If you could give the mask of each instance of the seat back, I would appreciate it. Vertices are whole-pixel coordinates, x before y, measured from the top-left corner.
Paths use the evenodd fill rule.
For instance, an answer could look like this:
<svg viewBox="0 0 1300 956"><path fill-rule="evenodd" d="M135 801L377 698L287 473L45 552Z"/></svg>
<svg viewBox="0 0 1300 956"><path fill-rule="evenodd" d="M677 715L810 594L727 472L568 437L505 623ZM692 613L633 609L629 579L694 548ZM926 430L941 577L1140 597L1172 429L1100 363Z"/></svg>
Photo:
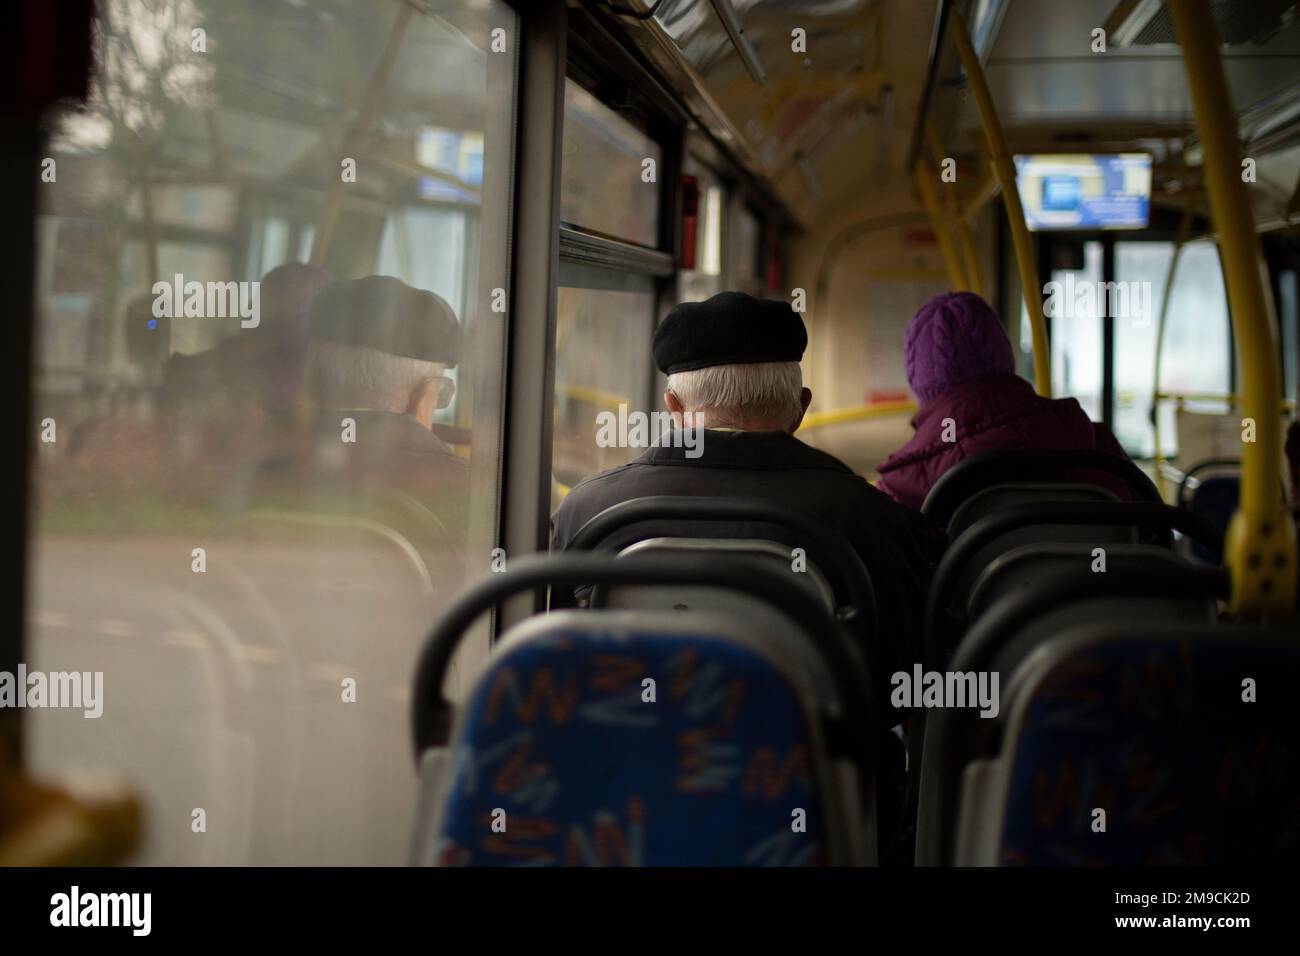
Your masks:
<svg viewBox="0 0 1300 956"><path fill-rule="evenodd" d="M1088 501L1119 501L1118 497L1108 489L1095 485L1059 482L1020 482L995 485L978 490L956 507L947 523L948 539L952 541L981 518L997 513L1010 505L1033 502Z"/></svg>
<svg viewBox="0 0 1300 956"><path fill-rule="evenodd" d="M1216 599L1227 596L1228 576L1218 569L1199 568L1184 561L1154 561L1140 551L1129 561L1122 552L1108 556L1106 573L1095 572L1082 554L1076 564L1057 567L1026 589L1013 589L976 618L944 669L955 674L998 675L1001 702L1006 700L1007 678L1066 630L1082 623L1176 622L1187 631L1208 626L1217 616ZM927 713L919 780L917 862L921 865L942 865L954 860L960 786L970 767L999 749L998 722L969 709L939 709ZM1006 714L1006 704L999 702L998 715Z"/></svg>
<svg viewBox="0 0 1300 956"><path fill-rule="evenodd" d="M796 560L812 564L833 595L836 613L843 619L850 620L868 642L874 642L877 631L877 609L874 585L860 557L840 531L781 504L762 499L678 496L651 496L620 502L587 521L565 548L567 553L592 550L619 553L639 542L655 540L656 551L667 547L662 539L673 538L710 542L709 547L717 547L722 539L740 540L739 550L757 554L766 562L773 563L779 551L786 575L797 578L802 586L820 588L804 574L789 575L789 571L797 571ZM767 544L753 545L759 538ZM698 549L688 544L684 550Z"/></svg>
<svg viewBox="0 0 1300 956"><path fill-rule="evenodd" d="M934 622L939 643L932 646L950 650L967 621L965 611L974 588L981 575L1005 555L1025 548L1040 548L1061 544L1111 549L1136 546L1139 536L1138 528L1119 524L1092 526L1047 523L1051 520L1044 514L1041 522L1028 523L988 537L980 547L971 549L963 560L941 560L942 576L935 574L941 587L931 592L933 596L946 598L945 602L933 601L935 613L943 612ZM927 654L934 639L927 634ZM953 555L961 553L951 549Z"/></svg>
<svg viewBox="0 0 1300 956"><path fill-rule="evenodd" d="M965 611L972 588L982 571L1003 554L1028 545L1072 543L1101 547L1139 543L1171 547L1173 528L1220 549L1223 536L1200 516L1159 503L1087 501L1038 501L1009 504L975 522L947 548L933 576L927 599L923 639L925 659L932 666L941 666L965 622Z"/></svg>
<svg viewBox="0 0 1300 956"><path fill-rule="evenodd" d="M979 573L969 592L962 623L967 626L1004 597L1028 592L1043 581L1068 569L1073 569L1079 573L1106 573L1141 574L1152 568L1178 568L1187 566L1185 560L1169 549L1147 545L1114 545L1104 547L1100 555L1094 542L1026 545L1001 554Z"/></svg>
<svg viewBox="0 0 1300 956"><path fill-rule="evenodd" d="M518 558L504 573L489 574L446 607L420 651L412 697L412 729L421 782L415 845L415 862L745 864L874 862L882 833L891 837L894 820L876 810L896 781L880 756L884 731L870 669L849 629L785 573L744 554L721 562L710 556L644 553L613 560L600 553ZM771 609L768 627L754 627L751 619L703 612L555 611L525 621L509 632L463 705L453 706L444 688L451 660L475 620L512 597L544 586L559 592L583 582L595 585L699 585L730 588Z"/></svg>
<svg viewBox="0 0 1300 956"><path fill-rule="evenodd" d="M1291 691L1300 679L1300 652L1294 621L1289 628L1240 625L1192 628L1158 623L1114 620L1069 628L1025 659L1006 685L998 755L968 767L963 792L957 862L981 865L1173 865L1292 864L1300 843L1300 703Z"/></svg>
<svg viewBox="0 0 1300 956"><path fill-rule="evenodd" d="M424 863L488 865L802 865L863 863L867 857L853 823L857 788L829 757L816 708L832 683L819 656L796 643L777 641L726 615L566 611L529 619L509 632L487 671L477 681L456 721L451 748L425 831L434 838L420 850Z"/></svg>
<svg viewBox="0 0 1300 956"><path fill-rule="evenodd" d="M696 555L711 555L722 561L735 554L748 555L792 576L790 580L833 613L836 605L831 586L817 566L806 558L792 557L791 548L777 542L752 539L727 539L662 537L642 540L623 549L617 554L621 558L633 554ZM646 585L624 585L593 589L591 606L615 609L632 609L686 611L707 610L747 616L756 610L766 619L769 613L744 596L725 588L688 585L669 587Z"/></svg>
<svg viewBox="0 0 1300 956"><path fill-rule="evenodd" d="M1127 489L1133 500L1154 503L1162 503L1159 493L1147 475L1128 459L1101 451L1064 449L1011 449L983 452L962 460L943 474L929 490L921 510L934 524L946 527L958 508L980 490L1002 484L1021 482L1057 483L1075 487L1082 482L1092 485L1102 482L1105 486Z"/></svg>

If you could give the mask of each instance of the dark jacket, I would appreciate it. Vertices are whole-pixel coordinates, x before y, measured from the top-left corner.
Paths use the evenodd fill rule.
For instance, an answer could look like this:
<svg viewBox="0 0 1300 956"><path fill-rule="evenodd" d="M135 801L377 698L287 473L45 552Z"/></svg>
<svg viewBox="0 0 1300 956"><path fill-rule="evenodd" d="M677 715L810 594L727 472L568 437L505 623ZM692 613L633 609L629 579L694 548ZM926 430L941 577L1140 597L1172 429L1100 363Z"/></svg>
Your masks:
<svg viewBox="0 0 1300 956"><path fill-rule="evenodd" d="M367 517L400 531L422 554L442 556L464 548L468 521L469 473L467 464L446 444L411 416L380 411L346 410L313 410L299 428L287 433L258 464L250 507ZM343 441L343 419L355 422L351 443Z"/></svg>
<svg viewBox="0 0 1300 956"><path fill-rule="evenodd" d="M893 660L879 662L891 671L917 660L924 599L935 544L920 516L895 504L841 462L783 432L708 431L704 433L700 458L687 458L683 447L652 447L634 461L583 480L566 497L552 518L552 550L562 550L587 520L616 503L643 496L674 495L763 498L797 510L842 533L857 550L872 577L880 613L882 654L894 647ZM735 524L728 527L726 537L774 537L757 526Z"/></svg>
<svg viewBox="0 0 1300 956"><path fill-rule="evenodd" d="M951 388L918 412L913 421L915 436L881 464L878 488L908 507L919 509L931 487L946 471L965 458L987 451L1030 448L1098 450L1127 457L1107 426L1092 422L1074 398L1050 399L1039 396L1028 382L1014 375L995 375L972 380ZM1083 480L1092 480L1114 491L1122 499L1132 499L1133 491L1121 480L1106 473L1096 472L1078 476ZM951 418L950 441L945 441L945 423Z"/></svg>

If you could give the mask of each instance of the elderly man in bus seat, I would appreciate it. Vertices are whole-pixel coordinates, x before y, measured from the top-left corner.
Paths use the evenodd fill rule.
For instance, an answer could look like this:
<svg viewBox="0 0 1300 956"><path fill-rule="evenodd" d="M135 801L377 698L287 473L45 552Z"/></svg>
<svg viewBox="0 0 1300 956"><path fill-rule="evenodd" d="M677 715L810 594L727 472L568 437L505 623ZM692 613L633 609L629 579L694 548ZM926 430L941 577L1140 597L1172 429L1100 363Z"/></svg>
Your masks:
<svg viewBox="0 0 1300 956"><path fill-rule="evenodd" d="M934 542L920 516L896 504L833 456L805 444L794 436L811 401L811 391L802 384L800 362L808 341L803 319L785 302L757 299L740 292L723 292L703 302L686 302L673 309L658 327L652 348L656 364L668 377L664 400L678 428L704 427L698 443L664 438L631 462L585 479L566 496L552 518L552 550L561 551L586 521L614 504L634 498L659 495L761 498L787 509L795 509L844 534L871 573L878 603L883 644L899 649L895 661L880 660L887 673L919 660L919 634ZM739 525L728 528L728 537L763 537L752 529Z"/></svg>
<svg viewBox="0 0 1300 956"><path fill-rule="evenodd" d="M905 373L921 407L913 420L914 436L881 464L878 488L909 508L920 508L930 488L946 470L968 457L986 451L1030 448L1098 450L1123 458L1125 453L1106 425L1092 422L1074 398L1050 399L1039 396L1028 382L1016 375L1012 348L998 315L980 296L967 292L938 295L922 306L909 323L904 336ZM1105 472L1089 472L1078 476L1109 488L1124 500L1135 495L1124 481Z"/></svg>

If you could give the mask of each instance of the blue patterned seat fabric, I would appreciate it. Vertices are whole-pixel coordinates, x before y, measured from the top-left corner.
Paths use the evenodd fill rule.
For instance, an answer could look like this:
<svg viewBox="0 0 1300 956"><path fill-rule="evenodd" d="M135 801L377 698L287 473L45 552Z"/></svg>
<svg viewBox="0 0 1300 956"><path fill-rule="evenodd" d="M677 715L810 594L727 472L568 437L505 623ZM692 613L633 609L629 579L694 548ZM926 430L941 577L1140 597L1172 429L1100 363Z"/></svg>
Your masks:
<svg viewBox="0 0 1300 956"><path fill-rule="evenodd" d="M1274 862L1292 865L1300 850L1300 720L1295 689L1300 678L1300 647L1253 646L1239 634L1234 638L1188 641L1127 640L1091 647L1060 662L1036 691L1017 743L998 856L1002 865L1191 865ZM1105 809L1105 832L1093 832L1094 808ZM1256 703L1244 702L1243 680L1255 680Z"/></svg>
<svg viewBox="0 0 1300 956"><path fill-rule="evenodd" d="M536 635L504 649L470 695L452 754L450 783L442 810L436 864L449 865L817 865L825 862L824 820L808 717L797 690L779 669L754 650L713 637L639 632L614 636L571 629ZM655 680L655 703L642 700L645 678ZM504 811L504 833L493 830L494 811ZM797 810L804 811L806 826L796 833Z"/></svg>

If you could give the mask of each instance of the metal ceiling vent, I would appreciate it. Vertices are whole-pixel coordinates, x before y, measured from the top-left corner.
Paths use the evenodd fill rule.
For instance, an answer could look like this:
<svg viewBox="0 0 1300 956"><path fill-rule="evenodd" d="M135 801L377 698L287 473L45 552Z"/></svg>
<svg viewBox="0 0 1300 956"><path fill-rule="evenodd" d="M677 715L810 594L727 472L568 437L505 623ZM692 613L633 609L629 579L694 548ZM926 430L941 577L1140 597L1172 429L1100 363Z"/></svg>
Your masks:
<svg viewBox="0 0 1300 956"><path fill-rule="evenodd" d="M1248 43L1263 44L1292 23L1296 16L1297 0L1211 0L1210 5L1215 25L1223 45L1230 47ZM1165 3L1160 0L1121 0L1104 25L1109 42L1117 47L1139 47L1176 44L1172 21Z"/></svg>

